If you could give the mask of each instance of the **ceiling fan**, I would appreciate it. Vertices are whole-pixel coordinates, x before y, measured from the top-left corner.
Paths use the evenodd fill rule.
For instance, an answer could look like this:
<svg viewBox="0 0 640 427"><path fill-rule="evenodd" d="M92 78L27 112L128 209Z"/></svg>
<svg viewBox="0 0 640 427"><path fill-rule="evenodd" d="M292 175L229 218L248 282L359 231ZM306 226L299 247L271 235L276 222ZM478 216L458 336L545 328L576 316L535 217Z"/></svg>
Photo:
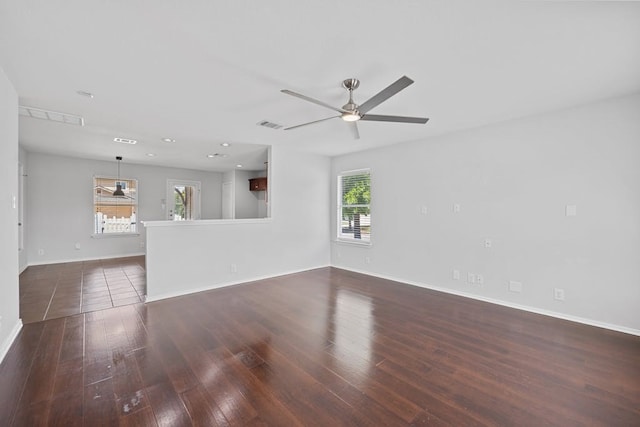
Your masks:
<svg viewBox="0 0 640 427"><path fill-rule="evenodd" d="M361 105L356 104L353 100L353 91L359 87L360 81L354 78L343 80L342 85L349 93L349 101L339 109L316 99L285 89L280 91L284 93L316 104L330 109L341 114L306 123L285 128L284 130L289 130L340 117L348 124L353 134L354 138L359 139L359 134L357 123L358 120L425 124L429 120L428 118L384 115L368 114L369 111L413 83L414 81L406 76L403 76L395 82L372 97Z"/></svg>

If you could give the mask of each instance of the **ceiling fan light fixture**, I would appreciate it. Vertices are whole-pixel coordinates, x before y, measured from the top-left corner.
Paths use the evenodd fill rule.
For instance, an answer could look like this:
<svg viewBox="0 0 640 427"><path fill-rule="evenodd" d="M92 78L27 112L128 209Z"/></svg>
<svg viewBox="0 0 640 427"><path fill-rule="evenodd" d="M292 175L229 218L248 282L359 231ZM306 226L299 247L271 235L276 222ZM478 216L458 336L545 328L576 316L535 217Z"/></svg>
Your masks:
<svg viewBox="0 0 640 427"><path fill-rule="evenodd" d="M354 112L347 112L342 114L341 118L345 121L350 122L354 122L360 120L361 118L360 114L356 111Z"/></svg>

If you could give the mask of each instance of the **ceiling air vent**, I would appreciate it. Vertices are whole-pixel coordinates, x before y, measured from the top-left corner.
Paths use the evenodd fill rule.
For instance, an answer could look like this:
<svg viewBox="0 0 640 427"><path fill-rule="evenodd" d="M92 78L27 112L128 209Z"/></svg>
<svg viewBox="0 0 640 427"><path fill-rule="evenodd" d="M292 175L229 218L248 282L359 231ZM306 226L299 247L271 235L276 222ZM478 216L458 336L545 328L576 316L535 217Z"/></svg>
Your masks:
<svg viewBox="0 0 640 427"><path fill-rule="evenodd" d="M19 106L19 115L26 117L34 118L72 125L84 126L84 121L83 117L75 115L47 110L45 110L27 106Z"/></svg>
<svg viewBox="0 0 640 427"><path fill-rule="evenodd" d="M116 137L114 138L114 142L129 144L133 145L137 143L137 140L128 139L124 138Z"/></svg>
<svg viewBox="0 0 640 427"><path fill-rule="evenodd" d="M267 121L268 120L264 120L257 123L258 126L261 126L273 129L280 129L284 126L271 122Z"/></svg>

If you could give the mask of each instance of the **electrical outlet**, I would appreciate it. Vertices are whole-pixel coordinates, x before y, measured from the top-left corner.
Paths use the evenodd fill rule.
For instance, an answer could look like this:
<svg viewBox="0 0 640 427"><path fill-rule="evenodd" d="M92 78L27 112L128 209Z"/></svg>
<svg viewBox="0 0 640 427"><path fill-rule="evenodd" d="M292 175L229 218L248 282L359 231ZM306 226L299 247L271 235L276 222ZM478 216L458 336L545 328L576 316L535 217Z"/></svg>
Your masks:
<svg viewBox="0 0 640 427"><path fill-rule="evenodd" d="M366 258L365 256L365 263L367 264L371 264L371 258L367 256Z"/></svg>
<svg viewBox="0 0 640 427"><path fill-rule="evenodd" d="M476 277L476 283L479 285L483 285L484 283L484 278L482 274L477 274Z"/></svg>
<svg viewBox="0 0 640 427"><path fill-rule="evenodd" d="M509 291L517 293L521 293L522 291L522 284L521 282L513 281L509 281L509 285L508 287Z"/></svg>
<svg viewBox="0 0 640 427"><path fill-rule="evenodd" d="M461 209L461 205L456 203L456 204L453 205L453 212L455 213L459 213Z"/></svg>
<svg viewBox="0 0 640 427"><path fill-rule="evenodd" d="M419 210L419 211L422 215L426 215L428 212L427 206L421 206Z"/></svg>
<svg viewBox="0 0 640 427"><path fill-rule="evenodd" d="M237 273L238 269L237 268L237 264L233 263L231 264L230 265L230 269L231 273Z"/></svg>
<svg viewBox="0 0 640 427"><path fill-rule="evenodd" d="M554 288L554 299L560 301L564 301L565 299L565 293L564 289L560 288Z"/></svg>
<svg viewBox="0 0 640 427"><path fill-rule="evenodd" d="M486 238L484 242L485 249L486 248L490 248L492 247L492 243L491 239L487 238Z"/></svg>
<svg viewBox="0 0 640 427"><path fill-rule="evenodd" d="M39 249L38 251L38 255L41 256L45 255L44 254L44 249Z"/></svg>
<svg viewBox="0 0 640 427"><path fill-rule="evenodd" d="M577 206L575 205L566 205L566 209L565 213L567 217L574 216L578 215L577 214Z"/></svg>
<svg viewBox="0 0 640 427"><path fill-rule="evenodd" d="M467 282L470 284L475 284L476 282L476 275L473 273L468 273L467 278Z"/></svg>
<svg viewBox="0 0 640 427"><path fill-rule="evenodd" d="M455 268L452 272L452 276L453 280L460 280L460 271L456 269Z"/></svg>
<svg viewBox="0 0 640 427"><path fill-rule="evenodd" d="M140 242L139 246L141 247L139 248L145 248L145 242Z"/></svg>
<svg viewBox="0 0 640 427"><path fill-rule="evenodd" d="M76 250L80 250L81 248L81 244L79 243L75 243L75 248Z"/></svg>

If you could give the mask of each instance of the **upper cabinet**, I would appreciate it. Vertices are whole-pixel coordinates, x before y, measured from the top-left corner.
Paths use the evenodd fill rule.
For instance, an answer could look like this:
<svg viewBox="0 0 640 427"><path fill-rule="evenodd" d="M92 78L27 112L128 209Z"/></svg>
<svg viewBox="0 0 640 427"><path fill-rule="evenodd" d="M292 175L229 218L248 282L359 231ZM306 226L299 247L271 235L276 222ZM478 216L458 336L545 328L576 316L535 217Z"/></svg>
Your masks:
<svg viewBox="0 0 640 427"><path fill-rule="evenodd" d="M250 191L266 191L267 189L267 177L259 177L255 178L249 179L249 187Z"/></svg>

